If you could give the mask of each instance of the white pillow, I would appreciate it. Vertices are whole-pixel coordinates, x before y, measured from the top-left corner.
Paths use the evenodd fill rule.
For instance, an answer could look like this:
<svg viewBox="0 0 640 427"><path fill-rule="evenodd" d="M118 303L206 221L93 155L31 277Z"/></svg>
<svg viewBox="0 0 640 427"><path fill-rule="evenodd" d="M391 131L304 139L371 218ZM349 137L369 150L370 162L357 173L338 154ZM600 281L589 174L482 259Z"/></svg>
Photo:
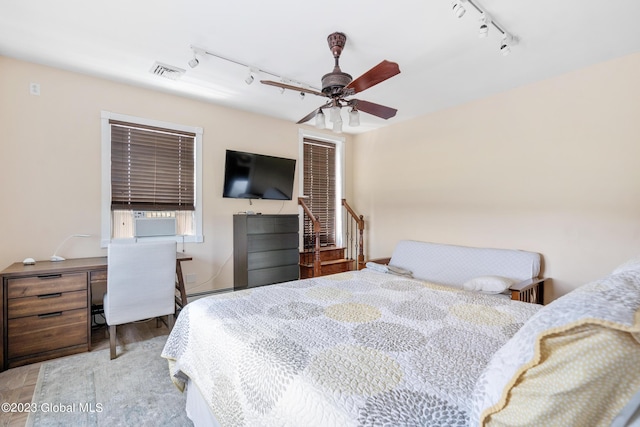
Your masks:
<svg viewBox="0 0 640 427"><path fill-rule="evenodd" d="M387 265L388 271L392 274L400 275L410 277L412 277L412 272L406 269L397 266L391 265Z"/></svg>
<svg viewBox="0 0 640 427"><path fill-rule="evenodd" d="M475 291L492 294L498 294L503 292L516 283L516 281L507 277L497 276L481 276L469 280L463 284L463 289L471 291Z"/></svg>

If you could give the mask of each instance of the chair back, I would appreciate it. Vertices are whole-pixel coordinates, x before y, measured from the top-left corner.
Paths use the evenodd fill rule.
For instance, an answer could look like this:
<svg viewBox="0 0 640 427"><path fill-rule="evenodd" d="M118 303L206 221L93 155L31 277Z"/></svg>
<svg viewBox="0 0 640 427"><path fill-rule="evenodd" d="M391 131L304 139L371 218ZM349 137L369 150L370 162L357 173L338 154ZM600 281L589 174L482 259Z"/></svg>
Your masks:
<svg viewBox="0 0 640 427"><path fill-rule="evenodd" d="M176 242L170 241L161 242L129 243L114 243L109 245L108 252L107 292L104 301L104 312L108 325L117 325L134 321L175 313Z"/></svg>

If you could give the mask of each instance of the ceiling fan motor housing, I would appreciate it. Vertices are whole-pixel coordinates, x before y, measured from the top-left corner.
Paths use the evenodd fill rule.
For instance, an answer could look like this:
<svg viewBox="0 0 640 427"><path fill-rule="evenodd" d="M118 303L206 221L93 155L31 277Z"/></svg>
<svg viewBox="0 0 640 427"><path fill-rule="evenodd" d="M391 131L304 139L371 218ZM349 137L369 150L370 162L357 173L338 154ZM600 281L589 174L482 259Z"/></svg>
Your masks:
<svg viewBox="0 0 640 427"><path fill-rule="evenodd" d="M338 96L342 94L343 88L349 84L352 80L352 76L346 73L339 71L338 72L334 71L334 72L326 74L322 78L322 92L328 96Z"/></svg>
<svg viewBox="0 0 640 427"><path fill-rule="evenodd" d="M339 65L339 58L346 43L347 38L345 34L340 32L334 32L327 37L327 42L335 60L335 65L332 72L324 75L322 78L322 92L328 96L334 97L342 95L342 89L352 81L352 76L346 73L341 72Z"/></svg>

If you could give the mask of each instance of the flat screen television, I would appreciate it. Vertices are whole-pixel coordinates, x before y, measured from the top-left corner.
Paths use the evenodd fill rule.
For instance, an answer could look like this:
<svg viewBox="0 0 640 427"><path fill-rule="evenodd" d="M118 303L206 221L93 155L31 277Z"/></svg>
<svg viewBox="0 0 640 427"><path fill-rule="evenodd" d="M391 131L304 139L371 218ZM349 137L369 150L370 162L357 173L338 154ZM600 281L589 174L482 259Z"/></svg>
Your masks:
<svg viewBox="0 0 640 427"><path fill-rule="evenodd" d="M226 150L225 173L223 193L224 198L237 198L283 200L292 200L296 160L245 152Z"/></svg>

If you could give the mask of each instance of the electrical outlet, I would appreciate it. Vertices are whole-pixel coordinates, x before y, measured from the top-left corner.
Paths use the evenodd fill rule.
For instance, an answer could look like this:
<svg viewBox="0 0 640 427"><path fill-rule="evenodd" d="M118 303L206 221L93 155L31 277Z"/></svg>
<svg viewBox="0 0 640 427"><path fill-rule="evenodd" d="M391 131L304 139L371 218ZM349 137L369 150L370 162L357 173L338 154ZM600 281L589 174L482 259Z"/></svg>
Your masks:
<svg viewBox="0 0 640 427"><path fill-rule="evenodd" d="M40 84L38 83L30 83L29 89L31 95L40 95Z"/></svg>
<svg viewBox="0 0 640 427"><path fill-rule="evenodd" d="M189 273L191 274L186 274L186 283L195 283L197 278L196 274L194 273Z"/></svg>

